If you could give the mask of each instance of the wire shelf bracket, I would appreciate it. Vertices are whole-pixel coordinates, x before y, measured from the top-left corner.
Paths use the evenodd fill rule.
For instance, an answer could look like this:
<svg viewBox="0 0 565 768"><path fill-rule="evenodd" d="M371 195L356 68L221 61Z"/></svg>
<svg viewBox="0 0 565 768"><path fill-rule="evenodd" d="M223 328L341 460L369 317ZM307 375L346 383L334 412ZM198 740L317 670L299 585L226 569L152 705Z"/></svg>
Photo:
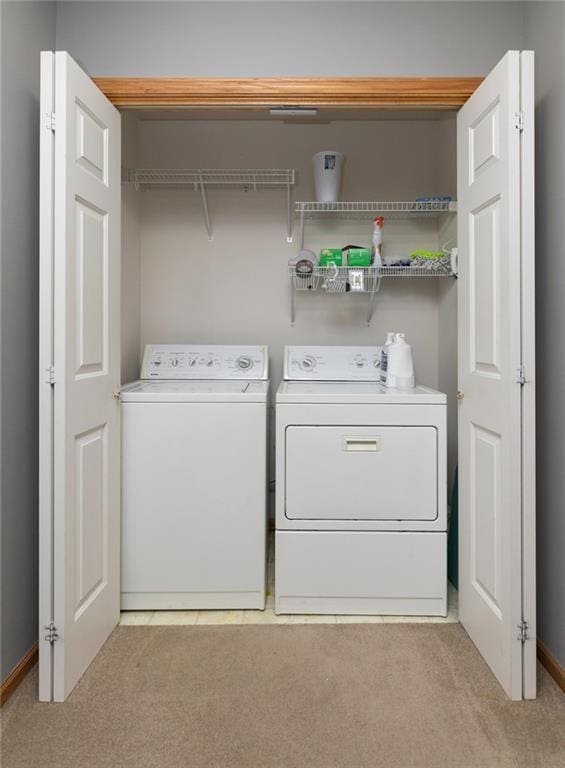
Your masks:
<svg viewBox="0 0 565 768"><path fill-rule="evenodd" d="M131 168L126 175L125 183L133 185L136 190L165 188L192 189L200 194L205 224L209 240L213 240L213 225L211 219L207 193L209 189L237 189L256 192L260 190L275 189L286 190L287 217L286 222L286 239L290 244L293 239L292 229L293 219L293 199L292 194L296 175L294 169L149 169Z"/></svg>

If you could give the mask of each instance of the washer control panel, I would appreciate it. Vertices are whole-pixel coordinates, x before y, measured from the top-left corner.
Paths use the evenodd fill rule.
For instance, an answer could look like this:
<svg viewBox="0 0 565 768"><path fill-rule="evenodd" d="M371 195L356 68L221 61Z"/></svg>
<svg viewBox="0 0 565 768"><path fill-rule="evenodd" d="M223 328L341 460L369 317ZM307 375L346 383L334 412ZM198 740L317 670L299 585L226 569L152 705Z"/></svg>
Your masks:
<svg viewBox="0 0 565 768"><path fill-rule="evenodd" d="M347 381L380 381L381 346L286 346L284 354L284 380Z"/></svg>
<svg viewBox="0 0 565 768"><path fill-rule="evenodd" d="M235 379L268 380L268 346L170 345L146 345L143 358L140 378L145 380L158 379L204 380L209 379L226 380Z"/></svg>

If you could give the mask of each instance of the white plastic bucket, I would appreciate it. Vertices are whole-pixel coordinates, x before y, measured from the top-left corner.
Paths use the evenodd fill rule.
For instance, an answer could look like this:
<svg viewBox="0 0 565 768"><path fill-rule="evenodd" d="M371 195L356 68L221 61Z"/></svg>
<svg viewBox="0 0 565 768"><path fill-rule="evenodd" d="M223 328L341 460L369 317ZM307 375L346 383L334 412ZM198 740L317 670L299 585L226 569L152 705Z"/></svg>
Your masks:
<svg viewBox="0 0 565 768"><path fill-rule="evenodd" d="M323 151L316 153L313 157L313 164L315 193L317 202L338 202L340 193L344 156L340 153L336 151Z"/></svg>

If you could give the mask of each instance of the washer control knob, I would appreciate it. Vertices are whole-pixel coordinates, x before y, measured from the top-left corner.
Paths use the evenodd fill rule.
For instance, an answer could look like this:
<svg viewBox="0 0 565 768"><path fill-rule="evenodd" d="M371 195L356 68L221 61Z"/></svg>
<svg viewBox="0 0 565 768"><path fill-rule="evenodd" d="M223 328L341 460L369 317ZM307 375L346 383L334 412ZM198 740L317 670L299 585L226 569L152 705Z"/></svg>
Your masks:
<svg viewBox="0 0 565 768"><path fill-rule="evenodd" d="M153 361L153 365L155 366L159 366L161 365L161 361L160 359L156 359Z"/></svg>
<svg viewBox="0 0 565 768"><path fill-rule="evenodd" d="M176 367L179 365L179 361L178 358L173 358L171 361L171 365L172 367Z"/></svg>
<svg viewBox="0 0 565 768"><path fill-rule="evenodd" d="M314 357L309 355L304 357L300 365L303 370L308 371L314 370L316 366L316 361Z"/></svg>
<svg viewBox="0 0 565 768"><path fill-rule="evenodd" d="M237 358L236 363L237 367L241 370L248 370L253 366L253 362L251 358L245 355L243 355Z"/></svg>
<svg viewBox="0 0 565 768"><path fill-rule="evenodd" d="M193 367L196 363L196 358L190 358L188 361L188 365L189 367Z"/></svg>
<svg viewBox="0 0 565 768"><path fill-rule="evenodd" d="M211 358L207 360L206 365L209 367L213 366L214 362L215 361Z"/></svg>

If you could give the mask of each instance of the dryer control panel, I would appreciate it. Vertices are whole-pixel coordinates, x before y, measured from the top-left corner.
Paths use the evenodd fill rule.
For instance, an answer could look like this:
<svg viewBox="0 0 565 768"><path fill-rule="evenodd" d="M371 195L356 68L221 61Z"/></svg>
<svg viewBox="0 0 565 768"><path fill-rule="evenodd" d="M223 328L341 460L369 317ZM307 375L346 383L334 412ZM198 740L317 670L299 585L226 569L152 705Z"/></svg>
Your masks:
<svg viewBox="0 0 565 768"><path fill-rule="evenodd" d="M140 378L146 380L160 379L167 380L175 379L188 380L229 380L233 379L268 380L268 346L210 345L164 345L158 344L145 346Z"/></svg>
<svg viewBox="0 0 565 768"><path fill-rule="evenodd" d="M381 346L286 346L284 354L284 380L325 381L358 381L379 382L380 376Z"/></svg>

